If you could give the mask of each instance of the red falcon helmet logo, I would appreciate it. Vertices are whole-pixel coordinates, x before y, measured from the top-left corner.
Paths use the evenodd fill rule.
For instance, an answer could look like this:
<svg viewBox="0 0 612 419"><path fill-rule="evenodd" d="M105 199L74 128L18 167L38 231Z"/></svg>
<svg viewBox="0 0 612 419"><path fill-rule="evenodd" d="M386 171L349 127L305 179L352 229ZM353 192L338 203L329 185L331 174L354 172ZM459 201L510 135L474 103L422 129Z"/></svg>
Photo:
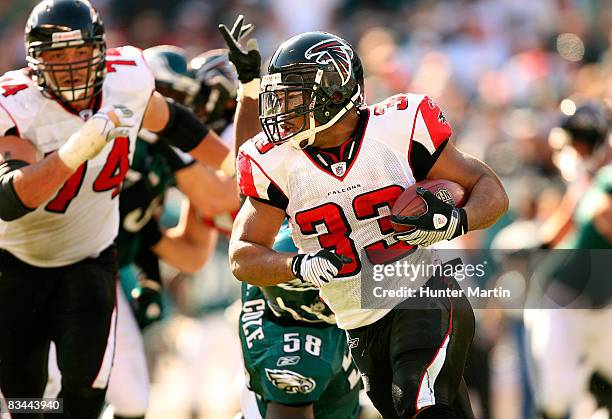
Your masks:
<svg viewBox="0 0 612 419"><path fill-rule="evenodd" d="M349 80L352 69L351 61L353 57L353 51L347 44L335 38L331 38L320 42L312 46L305 53L305 58L312 60L314 59L317 63L326 65L332 63L341 77L342 85L345 85Z"/></svg>

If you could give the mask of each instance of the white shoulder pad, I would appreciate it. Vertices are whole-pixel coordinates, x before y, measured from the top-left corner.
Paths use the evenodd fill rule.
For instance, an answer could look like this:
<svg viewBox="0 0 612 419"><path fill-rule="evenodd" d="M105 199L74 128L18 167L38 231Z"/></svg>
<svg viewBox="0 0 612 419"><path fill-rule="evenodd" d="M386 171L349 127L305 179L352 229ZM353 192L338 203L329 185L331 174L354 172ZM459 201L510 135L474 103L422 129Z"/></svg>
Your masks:
<svg viewBox="0 0 612 419"><path fill-rule="evenodd" d="M32 124L39 110L45 106L46 99L43 97L38 87L27 74L27 69L19 69L21 70L12 71L5 73L0 79L0 135L3 135L9 128L16 127L18 133L26 132Z"/></svg>
<svg viewBox="0 0 612 419"><path fill-rule="evenodd" d="M439 106L427 96L407 93L395 95L380 103L369 107L370 117L367 133L388 145L400 155L407 157L416 179L420 179L426 176L452 134L452 129Z"/></svg>
<svg viewBox="0 0 612 419"><path fill-rule="evenodd" d="M148 64L144 58L141 50L131 46L125 46L107 50L106 59L106 69L107 71L104 85L105 91L110 90L118 90L135 94L140 94L144 91L150 95L155 88L155 80Z"/></svg>
<svg viewBox="0 0 612 419"><path fill-rule="evenodd" d="M408 93L394 95L379 103L369 106L370 118L368 125L368 133L376 137L404 155L407 155L414 123L419 105L425 96Z"/></svg>

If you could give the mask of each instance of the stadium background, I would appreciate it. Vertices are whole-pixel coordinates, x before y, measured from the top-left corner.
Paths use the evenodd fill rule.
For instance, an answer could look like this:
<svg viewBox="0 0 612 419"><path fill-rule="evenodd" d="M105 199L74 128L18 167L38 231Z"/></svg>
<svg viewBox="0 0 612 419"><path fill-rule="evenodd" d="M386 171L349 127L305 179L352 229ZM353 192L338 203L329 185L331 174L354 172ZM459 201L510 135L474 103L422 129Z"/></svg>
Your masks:
<svg viewBox="0 0 612 419"><path fill-rule="evenodd" d="M571 154L558 152L548 140L548 131L557 123L559 110L571 114L575 100L592 99L612 100L612 1L579 0L458 0L451 1L413 0L244 0L240 1L162 0L92 0L103 16L109 46L129 45L145 48L160 44L174 44L185 48L191 56L223 45L216 24L230 24L240 12L257 27L254 33L265 61L284 38L307 30L326 30L344 37L357 48L365 67L367 100L370 104L399 92L426 93L440 104L454 129L454 140L460 148L488 162L501 177L510 195L510 212L492 229L467 235L460 245L470 248L487 248L498 229L518 219L540 225L558 205L566 182L571 180L575 166ZM214 259L195 277L183 277L174 283L179 296L168 319L147 331L153 382L150 418L229 418L237 412L242 371L237 335L237 306L229 307L239 295L239 286L227 270L226 242L222 241ZM479 325L475 345L478 351L468 367L468 382L490 391L490 406L473 396L482 418L508 419L532 417L532 393L527 378L521 313L487 310L477 313ZM0 73L24 66L23 31L26 17L35 1L28 0L1 0L0 5Z"/></svg>

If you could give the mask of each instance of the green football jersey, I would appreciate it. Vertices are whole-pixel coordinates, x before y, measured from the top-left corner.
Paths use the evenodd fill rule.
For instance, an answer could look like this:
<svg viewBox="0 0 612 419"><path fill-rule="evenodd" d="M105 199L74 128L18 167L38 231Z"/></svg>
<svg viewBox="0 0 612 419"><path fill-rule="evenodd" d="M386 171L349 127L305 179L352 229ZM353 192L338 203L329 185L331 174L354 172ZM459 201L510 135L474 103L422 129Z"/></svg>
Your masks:
<svg viewBox="0 0 612 419"><path fill-rule="evenodd" d="M598 171L593 183L582 198L574 216L575 228L575 235L569 246L570 248L581 249L612 249L612 243L598 232L595 227L593 221L597 202L601 199L602 195L607 195L612 194L612 164L602 168Z"/></svg>
<svg viewBox="0 0 612 419"><path fill-rule="evenodd" d="M136 148L132 164L123 183L120 197L120 226L118 236L116 240L118 257L118 263L120 267L126 266L133 262L141 248L141 242L140 231L151 219L154 214L162 211L164 195L167 189L175 184L174 174L168 165L164 156L154 146L139 139L136 143Z"/></svg>
<svg viewBox="0 0 612 419"><path fill-rule="evenodd" d="M604 307L610 304L610 297L612 293L612 281L609 281L609 252L605 249L612 249L612 243L599 233L595 227L594 216L597 204L604 194L612 194L612 166L607 166L599 170L593 182L583 196L574 214L574 236L559 250L553 251L539 264L536 277L543 281L542 288L548 288L551 281L563 286L563 294L552 288L553 293L549 297L554 296L553 300L557 303L564 306L572 302L583 308L590 308Z"/></svg>
<svg viewBox="0 0 612 419"><path fill-rule="evenodd" d="M346 419L355 418L359 412L360 375L352 360L347 346L345 333L335 326L322 323L315 326L289 320L280 319L273 314L267 305L265 297L259 287L243 284L242 293L242 309L239 329L248 386L256 395L261 416L265 417L267 403L272 402L288 405L296 405L313 404L315 419Z"/></svg>

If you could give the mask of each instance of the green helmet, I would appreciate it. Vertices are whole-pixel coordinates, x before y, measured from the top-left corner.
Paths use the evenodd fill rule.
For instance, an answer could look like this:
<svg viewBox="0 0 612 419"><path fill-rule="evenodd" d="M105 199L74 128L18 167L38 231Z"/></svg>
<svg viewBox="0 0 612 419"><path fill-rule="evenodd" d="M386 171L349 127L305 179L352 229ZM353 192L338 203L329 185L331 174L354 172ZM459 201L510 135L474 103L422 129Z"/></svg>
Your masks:
<svg viewBox="0 0 612 419"><path fill-rule="evenodd" d="M143 54L153 73L155 80L156 90L163 95L171 98L187 106L191 106L200 89L200 85L195 79L188 66L188 61L186 52L181 48L169 45L161 45L145 49Z"/></svg>

